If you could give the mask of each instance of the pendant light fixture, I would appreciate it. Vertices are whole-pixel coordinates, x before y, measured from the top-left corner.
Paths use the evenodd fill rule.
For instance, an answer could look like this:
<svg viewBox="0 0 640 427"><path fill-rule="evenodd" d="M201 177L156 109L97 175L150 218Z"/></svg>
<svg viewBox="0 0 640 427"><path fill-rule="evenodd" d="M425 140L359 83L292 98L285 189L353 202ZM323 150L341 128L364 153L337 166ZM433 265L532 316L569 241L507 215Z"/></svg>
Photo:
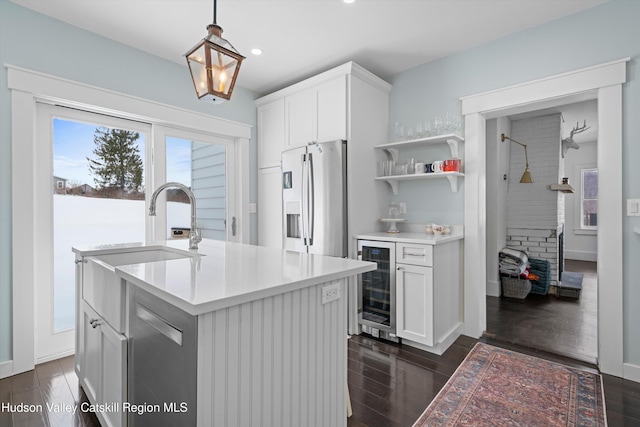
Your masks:
<svg viewBox="0 0 640 427"><path fill-rule="evenodd" d="M533 183L529 168L528 159L527 149L527 145L514 140L502 133L501 136L501 141L503 142L506 140L508 140L522 146L524 148L525 154L526 167L524 172L520 180L520 183Z"/></svg>
<svg viewBox="0 0 640 427"><path fill-rule="evenodd" d="M223 30L217 23L217 1L213 0L213 23L207 26L208 34L197 44L185 54L191 75L198 98L212 101L217 104L222 103L230 99L242 61L245 59L228 41L221 37Z"/></svg>

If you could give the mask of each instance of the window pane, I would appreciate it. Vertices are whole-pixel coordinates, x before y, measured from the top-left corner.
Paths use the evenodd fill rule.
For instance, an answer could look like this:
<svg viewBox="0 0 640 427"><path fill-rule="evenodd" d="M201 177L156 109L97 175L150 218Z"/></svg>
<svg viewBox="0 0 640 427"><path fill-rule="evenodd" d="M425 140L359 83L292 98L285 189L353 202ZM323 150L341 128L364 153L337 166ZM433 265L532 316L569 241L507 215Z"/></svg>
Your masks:
<svg viewBox="0 0 640 427"><path fill-rule="evenodd" d="M59 119L54 119L53 123L54 241L53 245L54 261L54 331L57 332L75 327L75 279L74 256L70 247L78 245L144 241L145 224L144 161L145 134L136 132Z"/></svg>
<svg viewBox="0 0 640 427"><path fill-rule="evenodd" d="M191 188L196 198L198 227L201 228L202 237L226 241L226 146L172 137L166 137L166 147L167 181L179 182ZM171 193L167 193L167 233L174 238L181 232L183 237L188 237L190 226L190 204L185 195L181 200L182 191L178 190L172 198Z"/></svg>
<svg viewBox="0 0 640 427"><path fill-rule="evenodd" d="M583 200L583 226L593 227L597 226L597 200Z"/></svg>
<svg viewBox="0 0 640 427"><path fill-rule="evenodd" d="M166 178L167 182L178 182L190 188L192 187L192 160L191 156L192 146L192 142L188 140L170 137L166 137ZM166 190L167 204L167 226L166 235L172 238L188 237L190 229L190 206L188 197L184 192L178 189L170 188Z"/></svg>
<svg viewBox="0 0 640 427"><path fill-rule="evenodd" d="M598 174L597 170L585 170L583 173L583 199L597 199L598 187Z"/></svg>

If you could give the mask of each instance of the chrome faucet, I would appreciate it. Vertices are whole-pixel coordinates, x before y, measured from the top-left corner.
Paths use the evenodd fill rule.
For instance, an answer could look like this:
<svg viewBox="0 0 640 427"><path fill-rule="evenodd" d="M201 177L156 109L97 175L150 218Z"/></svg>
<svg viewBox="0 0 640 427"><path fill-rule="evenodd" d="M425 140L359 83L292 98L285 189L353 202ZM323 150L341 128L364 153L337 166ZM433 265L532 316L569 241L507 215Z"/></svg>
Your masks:
<svg viewBox="0 0 640 427"><path fill-rule="evenodd" d="M196 224L196 202L194 194L189 187L177 182L167 182L167 183L160 185L154 192L151 197L149 212L150 216L156 216L156 204L157 198L160 192L168 188L177 188L182 190L189 198L191 207L191 223L189 237L189 249L198 249L198 243L202 240L201 233Z"/></svg>

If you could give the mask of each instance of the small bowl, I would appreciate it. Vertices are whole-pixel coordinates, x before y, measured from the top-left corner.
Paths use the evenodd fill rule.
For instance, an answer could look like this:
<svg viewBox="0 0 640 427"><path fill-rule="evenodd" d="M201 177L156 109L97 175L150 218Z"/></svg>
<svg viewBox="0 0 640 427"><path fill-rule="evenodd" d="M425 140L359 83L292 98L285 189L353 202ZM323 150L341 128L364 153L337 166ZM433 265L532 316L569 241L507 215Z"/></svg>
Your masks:
<svg viewBox="0 0 640 427"><path fill-rule="evenodd" d="M435 223L432 227L434 236L435 235L439 235L443 234L444 230L444 227L441 225L435 225Z"/></svg>
<svg viewBox="0 0 640 427"><path fill-rule="evenodd" d="M425 230L427 234L433 234L433 228L431 224L425 226Z"/></svg>
<svg viewBox="0 0 640 427"><path fill-rule="evenodd" d="M447 235L451 233L451 226L449 225L442 225L442 234Z"/></svg>

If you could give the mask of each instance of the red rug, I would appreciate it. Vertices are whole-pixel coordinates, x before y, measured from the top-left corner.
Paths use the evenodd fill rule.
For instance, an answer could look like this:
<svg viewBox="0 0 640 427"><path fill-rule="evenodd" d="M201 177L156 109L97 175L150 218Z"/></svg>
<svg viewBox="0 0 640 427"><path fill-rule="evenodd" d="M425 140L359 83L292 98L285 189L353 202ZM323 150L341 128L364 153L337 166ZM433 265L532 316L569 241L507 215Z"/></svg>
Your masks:
<svg viewBox="0 0 640 427"><path fill-rule="evenodd" d="M414 427L429 426L545 426L607 426L601 375L485 344L478 342L418 420L414 423Z"/></svg>

